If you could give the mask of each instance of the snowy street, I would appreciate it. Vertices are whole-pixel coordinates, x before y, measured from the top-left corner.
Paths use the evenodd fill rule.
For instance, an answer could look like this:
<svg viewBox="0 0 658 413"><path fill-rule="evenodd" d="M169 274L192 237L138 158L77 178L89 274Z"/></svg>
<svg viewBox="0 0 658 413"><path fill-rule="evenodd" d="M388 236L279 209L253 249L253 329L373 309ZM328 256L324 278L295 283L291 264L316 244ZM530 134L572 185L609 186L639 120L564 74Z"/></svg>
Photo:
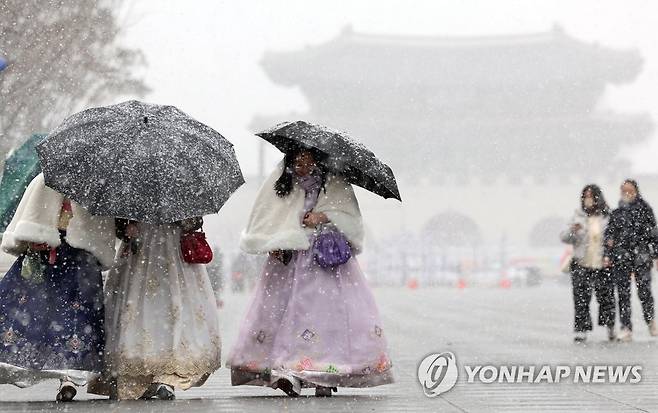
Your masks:
<svg viewBox="0 0 658 413"><path fill-rule="evenodd" d="M658 1L455 0L316 0L312 1L0 0L0 412L407 412L658 412L658 211L658 25Z"/></svg>
<svg viewBox="0 0 658 413"><path fill-rule="evenodd" d="M651 339L640 317L639 305L634 307L635 341L628 344L607 343L603 328L596 328L587 345L573 345L571 330L572 319L571 294L567 286L548 283L541 287L524 289L469 289L461 290L445 288L410 290L377 287L374 291L381 310L398 381L393 385L361 390L341 389L332 399L316 399L308 389L300 399L289 399L279 392L257 387L231 387L227 368L222 368L201 388L179 393L175 402L152 401L111 403L103 400L88 401L87 395L80 394L72 404L52 403L57 383L49 382L24 390L4 385L0 390L0 411L28 412L54 409L73 412L103 411L204 412L288 410L299 412L326 408L336 411L562 411L657 411L658 395L655 390L658 380L658 359L655 355L658 341ZM453 351L459 364L492 365L642 365L642 381L637 384L572 384L466 383L466 376L461 369L458 383L452 390L436 398L425 397L416 375L417 366L427 353ZM247 294L228 294L222 312L224 359L236 335L238 326L249 298Z"/></svg>

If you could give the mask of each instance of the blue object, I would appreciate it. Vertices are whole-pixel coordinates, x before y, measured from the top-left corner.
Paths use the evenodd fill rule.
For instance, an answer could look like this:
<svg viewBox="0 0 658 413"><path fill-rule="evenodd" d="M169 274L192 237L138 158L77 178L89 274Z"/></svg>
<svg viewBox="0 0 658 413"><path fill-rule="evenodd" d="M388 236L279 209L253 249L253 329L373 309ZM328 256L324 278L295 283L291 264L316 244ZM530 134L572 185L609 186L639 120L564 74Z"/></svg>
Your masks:
<svg viewBox="0 0 658 413"><path fill-rule="evenodd" d="M0 71L1 71L6 68L8 63L6 59L2 57L0 57Z"/></svg>
<svg viewBox="0 0 658 413"><path fill-rule="evenodd" d="M62 231L62 245L57 248L57 258L54 266L48 263L49 251L20 256L0 283L0 362L35 370L77 370L99 372L103 369L104 327L103 288L101 271L97 260L88 252L74 248L66 243ZM37 264L32 263L28 271L23 270L29 259Z"/></svg>

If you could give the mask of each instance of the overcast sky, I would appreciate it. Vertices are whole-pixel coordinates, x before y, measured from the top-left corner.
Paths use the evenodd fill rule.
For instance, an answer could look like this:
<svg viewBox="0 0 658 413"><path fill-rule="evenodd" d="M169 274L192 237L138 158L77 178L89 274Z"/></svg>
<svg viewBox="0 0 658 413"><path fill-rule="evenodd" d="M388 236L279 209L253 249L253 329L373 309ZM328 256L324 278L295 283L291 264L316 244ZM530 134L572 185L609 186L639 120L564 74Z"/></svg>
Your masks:
<svg viewBox="0 0 658 413"><path fill-rule="evenodd" d="M247 128L254 114L284 115L292 111L306 111L306 102L298 90L279 87L269 80L258 63L265 50L296 50L308 44L319 44L334 38L348 23L356 32L390 34L458 36L531 33L550 30L554 24L560 24L570 36L615 48L638 48L645 60L642 72L633 85L608 90L602 105L615 110L649 112L658 123L658 1L522 1L491 0L479 1L394 1L390 0L348 1L261 1L243 0L225 1L203 0L132 0L121 14L126 26L124 43L142 49L148 61L144 76L153 91L145 100L157 103L173 104L221 132L234 143L245 174L256 172L256 139ZM635 172L658 172L658 136L655 132L650 142L631 151ZM273 163L279 156L270 151L267 162Z"/></svg>

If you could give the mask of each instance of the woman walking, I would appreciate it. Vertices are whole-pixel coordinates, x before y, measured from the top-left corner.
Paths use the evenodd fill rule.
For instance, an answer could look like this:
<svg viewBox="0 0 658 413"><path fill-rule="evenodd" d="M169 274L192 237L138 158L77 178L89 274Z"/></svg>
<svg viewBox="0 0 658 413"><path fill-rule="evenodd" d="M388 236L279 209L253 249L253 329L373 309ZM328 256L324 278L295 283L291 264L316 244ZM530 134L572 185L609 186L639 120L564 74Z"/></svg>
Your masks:
<svg viewBox="0 0 658 413"><path fill-rule="evenodd" d="M658 326L655 319L654 300L651 289L651 269L653 265L653 260L658 254L658 245L656 221L652 208L641 196L637 182L633 180L627 180L622 183L619 207L612 212L609 224L605 234L606 258L606 264L612 272L618 295L621 327L619 337L621 341L632 341L631 302L631 280L634 279L642 307L644 321L648 324L650 336L658 336Z"/></svg>
<svg viewBox="0 0 658 413"><path fill-rule="evenodd" d="M106 324L107 332L105 385L95 388L94 392L120 399L157 399L170 400L175 399L175 389L185 390L195 386L201 386L220 365L220 340L217 304L205 266L185 262L181 250L181 236L202 227L202 218L195 218L171 224L156 225L124 220L117 220L117 235L122 241L117 265L110 271L106 285Z"/></svg>
<svg viewBox="0 0 658 413"><path fill-rule="evenodd" d="M592 330L592 322L590 312L590 302L594 291L599 307L598 325L606 326L609 340L615 340L615 308L614 287L610 272L604 266L604 251L603 238L609 219L610 212L600 188L596 185L587 185L581 192L581 207L575 212L568 229L561 233L562 241L573 246L573 258L570 264L570 270L572 282L574 307L574 320L575 342L584 342L587 338L587 332Z"/></svg>
<svg viewBox="0 0 658 413"><path fill-rule="evenodd" d="M85 385L102 371L105 338L104 329L103 285L101 271L111 266L114 259L114 218L92 217L86 210L45 185L44 178L40 173L28 186L15 214L2 239L2 250L19 257L0 283L0 384L13 384L20 387L26 387L46 379L60 379L60 386L57 401L71 401L77 393L76 387Z"/></svg>
<svg viewBox="0 0 658 413"><path fill-rule="evenodd" d="M290 396L299 396L302 387L314 387L316 396L329 396L340 387L367 387L391 383L393 379L384 331L376 304L355 256L362 249L363 229L361 213L352 187L343 177L329 172L322 166L326 156L322 152L295 147L285 154L284 160L264 184L256 200L247 228L242 235L241 248L248 253L268 253L269 257L265 264L252 301L227 363L231 370L233 385L262 385L280 389ZM325 249L318 240L329 240L334 249Z"/></svg>

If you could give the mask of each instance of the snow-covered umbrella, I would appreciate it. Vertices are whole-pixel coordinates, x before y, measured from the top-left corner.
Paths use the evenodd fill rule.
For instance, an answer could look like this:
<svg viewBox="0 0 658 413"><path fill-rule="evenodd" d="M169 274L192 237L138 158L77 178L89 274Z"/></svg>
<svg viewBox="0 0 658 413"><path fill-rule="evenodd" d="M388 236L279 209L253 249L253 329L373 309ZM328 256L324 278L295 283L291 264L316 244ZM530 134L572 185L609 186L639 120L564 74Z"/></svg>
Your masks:
<svg viewBox="0 0 658 413"><path fill-rule="evenodd" d="M333 171L341 174L351 183L366 189L385 198L392 198L401 200L396 180L390 167L376 157L374 153L346 133L303 121L280 123L272 128L256 134L272 144L285 153L296 147L316 149L329 157L324 161L326 167Z"/></svg>
<svg viewBox="0 0 658 413"><path fill-rule="evenodd" d="M244 181L232 144L212 128L192 118L175 107L130 101L115 105L87 109L68 118L36 147L47 185L76 201L95 215L118 217L156 224L169 223L184 219L218 212L231 195Z"/></svg>

